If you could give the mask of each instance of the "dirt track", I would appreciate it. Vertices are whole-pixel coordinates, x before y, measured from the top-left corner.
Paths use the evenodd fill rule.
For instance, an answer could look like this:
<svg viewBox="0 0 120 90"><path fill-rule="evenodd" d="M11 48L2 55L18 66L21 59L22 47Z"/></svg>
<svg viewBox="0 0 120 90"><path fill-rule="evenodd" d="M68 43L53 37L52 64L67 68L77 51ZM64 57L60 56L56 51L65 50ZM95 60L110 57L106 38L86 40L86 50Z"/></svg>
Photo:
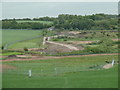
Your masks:
<svg viewBox="0 0 120 90"><path fill-rule="evenodd" d="M47 43L58 45L66 47L72 50L80 50L78 48L71 45L59 43L54 42L50 41L47 41Z"/></svg>
<svg viewBox="0 0 120 90"><path fill-rule="evenodd" d="M52 59L56 59L65 58L72 57L76 57L89 56L96 56L109 55L118 55L118 53L109 53L107 54L96 54L84 55L80 55L66 56L32 56L34 57L30 56L32 57L27 59L16 58L12 58L4 60L3 61L3 62L10 61L23 61L36 60L41 60ZM26 57L27 57L27 56L26 55Z"/></svg>

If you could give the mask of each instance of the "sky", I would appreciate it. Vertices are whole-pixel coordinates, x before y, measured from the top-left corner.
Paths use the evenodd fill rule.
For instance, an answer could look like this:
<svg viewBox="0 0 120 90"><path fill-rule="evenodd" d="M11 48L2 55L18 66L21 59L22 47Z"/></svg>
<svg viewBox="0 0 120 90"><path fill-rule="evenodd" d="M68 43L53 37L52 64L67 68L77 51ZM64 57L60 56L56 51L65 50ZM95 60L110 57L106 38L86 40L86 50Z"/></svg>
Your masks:
<svg viewBox="0 0 120 90"><path fill-rule="evenodd" d="M1 1L0 4L0 20L2 17L2 3L9 2L119 2L119 0L0 0ZM9 10L9 7L7 5L8 11L6 8L7 13L6 11L6 15ZM15 13L11 12L11 15ZM14 7L14 6L13 5L13 7ZM11 6L11 8L12 8L12 7ZM101 6L101 8L102 8L102 7ZM117 9L116 8L116 10L117 10ZM26 12L25 11L25 13L26 13ZM38 13L38 15L39 15L39 14ZM4 14L4 16L5 16L5 15ZM32 17L32 16L31 15L31 17ZM37 16L36 15L36 17L37 17Z"/></svg>
<svg viewBox="0 0 120 90"><path fill-rule="evenodd" d="M83 15L87 15L99 13L113 14L117 14L118 12L118 6L117 2L96 2L92 3L86 2L77 2L79 3L73 2L63 2L65 3L61 2L38 2L40 3L32 2L4 2L3 5L3 14L2 12L3 17L1 18L30 18L39 17L48 16L52 17L57 16L60 14L70 14Z"/></svg>
<svg viewBox="0 0 120 90"><path fill-rule="evenodd" d="M120 0L0 0L3 2L119 2Z"/></svg>

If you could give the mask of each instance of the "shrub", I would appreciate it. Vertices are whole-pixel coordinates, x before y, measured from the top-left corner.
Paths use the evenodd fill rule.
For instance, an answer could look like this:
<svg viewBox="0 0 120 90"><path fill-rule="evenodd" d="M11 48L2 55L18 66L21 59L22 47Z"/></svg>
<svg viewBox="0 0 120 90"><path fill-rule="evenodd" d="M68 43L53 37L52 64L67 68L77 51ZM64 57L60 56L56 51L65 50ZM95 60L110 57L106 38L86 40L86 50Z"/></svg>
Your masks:
<svg viewBox="0 0 120 90"><path fill-rule="evenodd" d="M24 51L28 51L28 48L24 47Z"/></svg>
<svg viewBox="0 0 120 90"><path fill-rule="evenodd" d="M112 46L100 45L96 47L88 47L84 50L87 52L92 53L107 53L115 51L114 50Z"/></svg>
<svg viewBox="0 0 120 90"><path fill-rule="evenodd" d="M2 44L1 49L2 50L4 50L4 46Z"/></svg>
<svg viewBox="0 0 120 90"><path fill-rule="evenodd" d="M113 41L109 38L105 38L101 40L97 43L99 44L108 46L112 46L113 45Z"/></svg>

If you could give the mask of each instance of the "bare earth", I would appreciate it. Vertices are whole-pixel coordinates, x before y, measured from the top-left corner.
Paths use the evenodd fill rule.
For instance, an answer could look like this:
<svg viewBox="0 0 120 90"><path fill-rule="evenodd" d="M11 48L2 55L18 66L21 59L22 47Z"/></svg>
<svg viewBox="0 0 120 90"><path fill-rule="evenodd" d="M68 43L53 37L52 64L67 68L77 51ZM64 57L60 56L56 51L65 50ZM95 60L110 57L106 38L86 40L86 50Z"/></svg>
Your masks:
<svg viewBox="0 0 120 90"><path fill-rule="evenodd" d="M0 72L4 72L4 70L9 69L15 69L16 67L8 65L3 64L1 65L0 63Z"/></svg>
<svg viewBox="0 0 120 90"><path fill-rule="evenodd" d="M87 44L95 42L93 41L71 41L71 43L76 44Z"/></svg>
<svg viewBox="0 0 120 90"><path fill-rule="evenodd" d="M47 43L49 43L62 46L69 48L71 50L76 50L74 51L79 50L77 47L71 45L60 43L53 42L51 41L47 41Z"/></svg>
<svg viewBox="0 0 120 90"><path fill-rule="evenodd" d="M103 66L104 69L108 69L113 67L112 64L107 64Z"/></svg>
<svg viewBox="0 0 120 90"><path fill-rule="evenodd" d="M21 58L9 58L5 60L1 60L2 62L11 61L23 61L36 60L40 60L53 59L67 58L70 57L76 57L89 56L97 56L110 55L118 55L118 53L110 53L106 54L97 54L83 55L79 55L65 56L32 56L22 55L19 56L23 57L30 57L25 59Z"/></svg>

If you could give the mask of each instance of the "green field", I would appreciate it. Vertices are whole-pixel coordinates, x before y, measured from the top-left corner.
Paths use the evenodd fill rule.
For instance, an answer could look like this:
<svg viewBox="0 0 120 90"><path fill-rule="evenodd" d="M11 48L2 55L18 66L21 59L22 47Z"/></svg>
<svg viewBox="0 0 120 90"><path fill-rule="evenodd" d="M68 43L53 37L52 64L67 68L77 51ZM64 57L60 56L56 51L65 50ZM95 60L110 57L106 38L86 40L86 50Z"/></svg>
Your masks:
<svg viewBox="0 0 120 90"><path fill-rule="evenodd" d="M32 45L36 45L37 47L37 42L38 44L40 40L37 40L42 38L38 38L31 41L26 39L28 39L33 38L37 36L41 36L41 31L39 30L2 30L2 44L4 45L12 43L13 42L17 42L15 43L13 44L15 44L18 42L21 43L18 41L23 40L28 40L26 41L20 42L25 44L23 45L22 43L22 46L18 45L19 46L23 48L23 47L28 46L28 44L32 46ZM11 48L16 47L14 48L18 47L14 45L13 47L11 45L10 48ZM29 42L31 43L28 43Z"/></svg>
<svg viewBox="0 0 120 90"><path fill-rule="evenodd" d="M3 88L117 88L118 86L118 67L116 63L113 68L107 69L102 69L101 67L105 64L105 60L112 61L113 58L116 61L118 61L118 56L116 55L112 55L110 56L89 56L75 57L59 59L38 60L26 61L17 61L3 62L3 65L11 65L17 68L13 69L5 69L3 73ZM28 76L28 70L31 69L32 71L32 76L30 79ZM92 68L89 67L94 67Z"/></svg>
<svg viewBox="0 0 120 90"><path fill-rule="evenodd" d="M51 21L37 21L33 20L35 21L25 20L17 20L18 23L23 23L27 22L38 23L49 24L53 24L53 22Z"/></svg>
<svg viewBox="0 0 120 90"><path fill-rule="evenodd" d="M17 49L22 48L23 50L24 47L31 48L40 48L42 44L43 43L41 43L43 38L42 34L43 30L2 30L2 43L0 43L0 47L2 45L6 46L6 44L8 49L12 48L13 49L14 48L16 49L19 48ZM52 31L48 31L50 32L46 35L50 36L54 34L56 32Z"/></svg>

